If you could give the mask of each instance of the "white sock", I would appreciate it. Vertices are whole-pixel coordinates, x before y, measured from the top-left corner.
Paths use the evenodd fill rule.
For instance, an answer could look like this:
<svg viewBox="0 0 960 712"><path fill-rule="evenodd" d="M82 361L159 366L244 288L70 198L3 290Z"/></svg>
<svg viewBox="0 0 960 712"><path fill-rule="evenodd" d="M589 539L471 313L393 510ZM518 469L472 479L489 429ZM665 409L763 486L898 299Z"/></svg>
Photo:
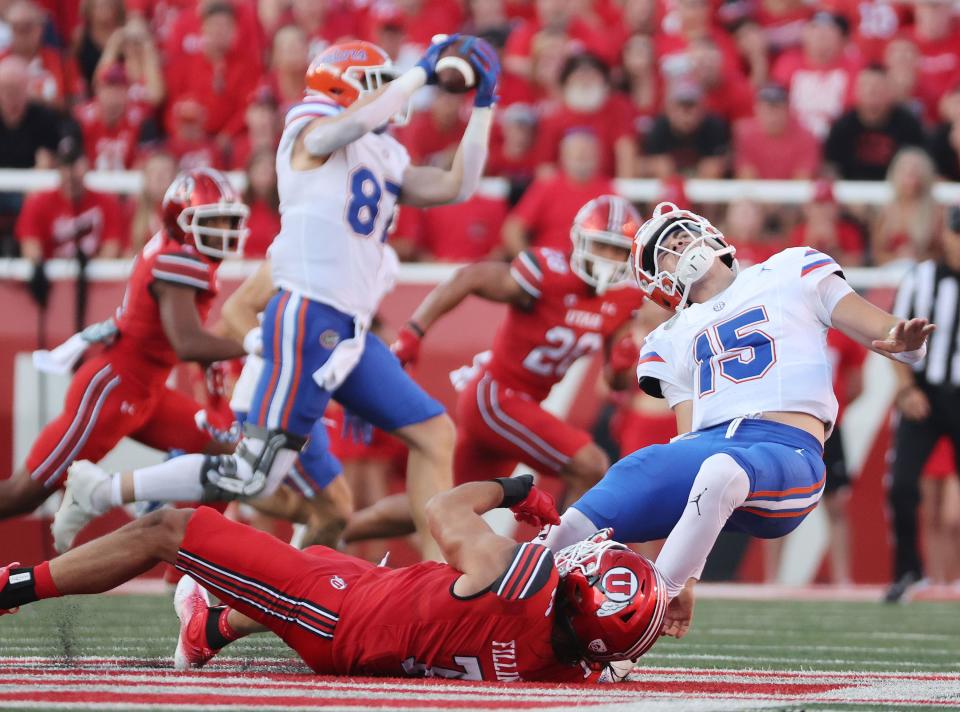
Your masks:
<svg viewBox="0 0 960 712"><path fill-rule="evenodd" d="M160 464L135 470L133 476L135 501L152 501L175 502L179 501L196 502L202 500L203 492L201 477L202 467L205 456L200 454L188 454L168 460Z"/></svg>
<svg viewBox="0 0 960 712"><path fill-rule="evenodd" d="M598 528L585 514L571 506L561 517L561 524L557 526L550 526L535 540L555 553L566 547L582 540L596 533Z"/></svg>
<svg viewBox="0 0 960 712"><path fill-rule="evenodd" d="M714 454L704 461L694 481L685 510L669 535L656 561L656 566L663 576L670 598L676 596L691 577L699 578L708 556L725 524L736 508L742 504L749 495L750 487L749 477L742 467L728 454Z"/></svg>
<svg viewBox="0 0 960 712"><path fill-rule="evenodd" d="M113 473L107 478L97 484L90 493L90 501L95 513L99 515L107 512L111 509L122 504L120 497L120 473Z"/></svg>

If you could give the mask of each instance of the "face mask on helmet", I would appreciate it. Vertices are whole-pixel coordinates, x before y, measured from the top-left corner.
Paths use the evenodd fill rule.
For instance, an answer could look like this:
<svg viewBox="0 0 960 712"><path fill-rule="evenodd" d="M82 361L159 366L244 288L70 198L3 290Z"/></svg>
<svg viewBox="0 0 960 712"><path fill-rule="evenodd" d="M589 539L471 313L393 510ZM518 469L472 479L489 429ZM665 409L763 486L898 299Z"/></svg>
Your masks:
<svg viewBox="0 0 960 712"><path fill-rule="evenodd" d="M201 253L216 259L223 259L242 256L245 242L249 233L246 224L249 214L249 209L245 204L238 202L225 202L187 207L181 211L177 221L178 226L187 234L192 236L197 250Z"/></svg>
<svg viewBox="0 0 960 712"><path fill-rule="evenodd" d="M638 231L634 247L634 272L641 289L655 302L664 308L680 310L686 306L690 295L690 287L708 273L717 257L736 273L735 248L727 244L723 235L706 219L687 210L681 210L672 203L660 203L655 209L653 215Z"/></svg>
<svg viewBox="0 0 960 712"><path fill-rule="evenodd" d="M565 548L555 555L556 566L561 577L561 608L557 615L564 616L585 660L600 663L636 659L649 650L659 637L668 603L666 588L661 576L652 563L620 543L609 540L610 530L602 530L589 539Z"/></svg>
<svg viewBox="0 0 960 712"><path fill-rule="evenodd" d="M629 202L617 196L602 196L584 205L575 218L570 232L573 245L570 261L572 271L581 279L594 288L597 294L602 295L610 288L627 283L630 279L630 256L634 234L640 223L639 215Z"/></svg>

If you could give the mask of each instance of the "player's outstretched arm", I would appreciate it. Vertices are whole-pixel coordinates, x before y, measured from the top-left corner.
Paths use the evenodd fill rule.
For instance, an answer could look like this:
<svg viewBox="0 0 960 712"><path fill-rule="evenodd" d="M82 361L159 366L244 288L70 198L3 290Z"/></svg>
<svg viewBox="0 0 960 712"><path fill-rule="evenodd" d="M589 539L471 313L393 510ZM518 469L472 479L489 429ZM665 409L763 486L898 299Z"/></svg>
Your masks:
<svg viewBox="0 0 960 712"><path fill-rule="evenodd" d="M433 167L408 167L404 174L400 202L419 207L427 207L464 201L473 195L480 183L488 152L489 137L493 118L493 106L497 98L495 94L500 68L495 50L484 40L477 38L468 38L469 51L473 65L478 69L479 80L474 102L474 108L450 169L444 170Z"/></svg>
<svg viewBox="0 0 960 712"><path fill-rule="evenodd" d="M431 497L426 506L427 517L431 532L447 563L464 573L454 586L458 596L469 596L486 588L502 574L513 557L517 544L514 540L494 533L480 515L495 508L510 507L519 520L541 526L547 523L559 524L559 518L551 497L533 486L531 474L485 482L471 482Z"/></svg>
<svg viewBox="0 0 960 712"><path fill-rule="evenodd" d="M832 326L876 352L889 358L906 363L914 363L923 358L926 352L926 340L936 327L926 319L918 318L904 320L877 307L856 293L851 291L837 303L831 314Z"/></svg>
<svg viewBox="0 0 960 712"><path fill-rule="evenodd" d="M436 83L436 63L442 50L459 39L459 35L452 35L432 44L417 64L378 92L364 96L344 111L334 116L313 120L303 133L303 147L313 158L322 159L366 134L387 124L390 119L404 108L412 95L424 85Z"/></svg>
<svg viewBox="0 0 960 712"><path fill-rule="evenodd" d="M393 346L393 351L404 364L415 362L418 354L420 341L437 320L455 308L471 294L490 301L510 304L526 309L533 303L533 297L525 291L513 276L509 265L501 262L478 262L459 269L448 279L433 289L415 311L407 325L401 329L397 340Z"/></svg>
<svg viewBox="0 0 960 712"><path fill-rule="evenodd" d="M239 341L214 335L203 327L195 304L196 290L191 287L156 280L152 288L158 303L161 322L166 336L180 360L207 363L238 358L245 354L244 348Z"/></svg>

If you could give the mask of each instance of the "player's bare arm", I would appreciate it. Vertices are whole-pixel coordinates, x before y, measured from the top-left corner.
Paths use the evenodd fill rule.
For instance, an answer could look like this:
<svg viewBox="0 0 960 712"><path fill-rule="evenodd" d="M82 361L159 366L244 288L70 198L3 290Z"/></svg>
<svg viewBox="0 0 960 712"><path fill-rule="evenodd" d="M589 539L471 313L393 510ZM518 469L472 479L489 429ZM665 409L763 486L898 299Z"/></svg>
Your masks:
<svg viewBox="0 0 960 712"><path fill-rule="evenodd" d="M510 265L500 262L479 262L459 269L452 276L432 290L415 311L407 325L402 328L392 349L404 364L416 362L421 340L436 321L454 309L471 294L489 301L508 304L523 309L529 309L535 300L519 283L511 273Z"/></svg>
<svg viewBox="0 0 960 712"><path fill-rule="evenodd" d="M270 262L266 259L226 300L221 310L221 316L228 335L242 342L251 331L259 327L258 314L262 312L275 292L275 287L272 280Z"/></svg>
<svg viewBox="0 0 960 712"><path fill-rule="evenodd" d="M151 287L158 303L161 321L166 335L178 357L183 361L194 361L202 363L209 363L241 357L245 353L241 343L233 339L216 336L204 328L195 305L196 290L188 286L158 281Z"/></svg>
<svg viewBox="0 0 960 712"><path fill-rule="evenodd" d="M432 497L426 505L426 513L431 533L441 550L447 563L463 573L453 587L458 596L469 596L486 588L501 575L513 556L517 544L513 539L496 534L483 519L481 515L497 507L508 507L514 510L517 517L532 516L541 524L559 524L559 519L550 497L533 486L531 475L512 478L503 478L490 482L467 483Z"/></svg>
<svg viewBox="0 0 960 712"><path fill-rule="evenodd" d="M676 419L678 436L692 431L692 400L685 400L675 405L673 409Z"/></svg>
<svg viewBox="0 0 960 712"><path fill-rule="evenodd" d="M838 302L831 315L833 326L876 352L893 359L910 363L921 358L925 350L926 340L936 327L926 319L918 318L903 320L877 307L856 293L852 291ZM830 276L827 280L841 280L839 276Z"/></svg>

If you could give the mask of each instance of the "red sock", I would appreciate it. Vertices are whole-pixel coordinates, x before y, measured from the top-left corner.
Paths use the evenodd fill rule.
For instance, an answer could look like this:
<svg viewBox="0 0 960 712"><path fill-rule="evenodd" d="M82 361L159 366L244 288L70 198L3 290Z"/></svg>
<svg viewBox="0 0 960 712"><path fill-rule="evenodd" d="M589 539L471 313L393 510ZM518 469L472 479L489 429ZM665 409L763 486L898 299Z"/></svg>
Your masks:
<svg viewBox="0 0 960 712"><path fill-rule="evenodd" d="M38 600L60 597L63 596L55 584L51 576L49 562L44 562L34 567L33 571L34 583L34 589Z"/></svg>
<svg viewBox="0 0 960 712"><path fill-rule="evenodd" d="M225 606L219 618L218 625L218 630L225 640L229 641L233 641L241 637L229 624L228 619L228 613L232 610L229 606Z"/></svg>

